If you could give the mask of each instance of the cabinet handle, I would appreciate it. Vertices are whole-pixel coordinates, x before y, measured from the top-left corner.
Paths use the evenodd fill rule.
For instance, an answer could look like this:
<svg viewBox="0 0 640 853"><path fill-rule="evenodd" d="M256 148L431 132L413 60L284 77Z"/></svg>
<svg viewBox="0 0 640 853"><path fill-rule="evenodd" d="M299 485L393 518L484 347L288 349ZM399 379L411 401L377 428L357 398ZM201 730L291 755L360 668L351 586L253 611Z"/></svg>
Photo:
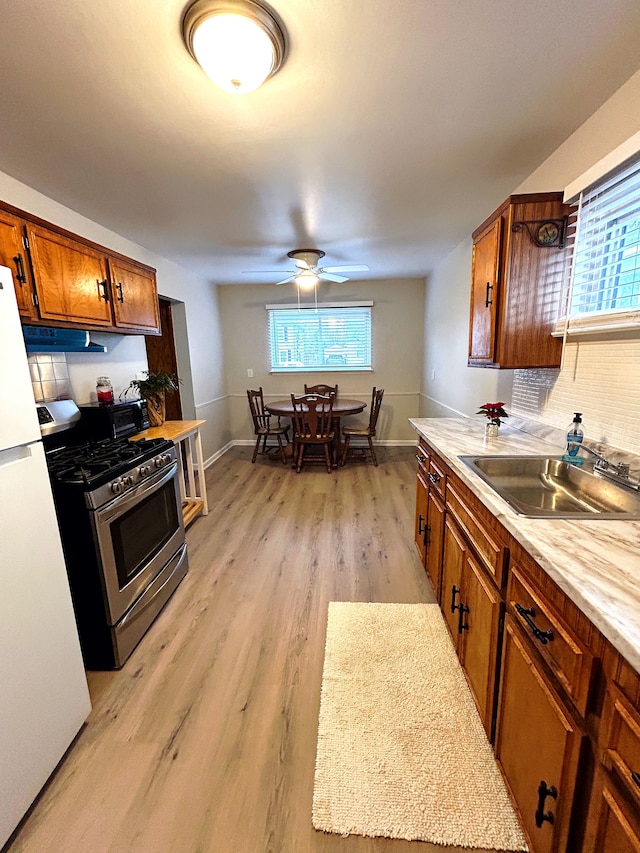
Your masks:
<svg viewBox="0 0 640 853"><path fill-rule="evenodd" d="M120 303L124 303L123 291L123 287L121 282L116 283L116 289L118 294L117 298Z"/></svg>
<svg viewBox="0 0 640 853"><path fill-rule="evenodd" d="M13 259L16 265L17 271L17 275L16 277L19 282L25 284L27 280L24 268L23 259L21 254L17 254Z"/></svg>
<svg viewBox="0 0 640 853"><path fill-rule="evenodd" d="M108 292L107 279L101 281L97 280L98 289L99 293L99 298L104 299L105 303L109 301L109 296Z"/></svg>
<svg viewBox="0 0 640 853"><path fill-rule="evenodd" d="M456 595L460 593L460 589L453 585L452 588L451 609L451 613L454 613L458 605L455 604Z"/></svg>
<svg viewBox="0 0 640 853"><path fill-rule="evenodd" d="M421 515L419 515L419 520L418 535L421 535L425 533L426 529L426 524L424 527L423 525L425 518Z"/></svg>
<svg viewBox="0 0 640 853"><path fill-rule="evenodd" d="M634 783L639 787L640 787L640 772L631 772L631 777Z"/></svg>
<svg viewBox="0 0 640 853"><path fill-rule="evenodd" d="M433 473L429 473L428 478L431 483L435 485L439 483L441 481L441 477L438 475Z"/></svg>
<svg viewBox="0 0 640 853"><path fill-rule="evenodd" d="M490 295L490 291L494 290L493 289L493 287L490 282L486 282L486 288L485 307L488 307L492 305L492 299L489 298Z"/></svg>
<svg viewBox="0 0 640 853"><path fill-rule="evenodd" d="M526 609L516 601L515 605L515 609L528 626L536 639L540 641L543 646L554 640L554 635L552 630L542 631L533 621L537 614L535 608Z"/></svg>
<svg viewBox="0 0 640 853"><path fill-rule="evenodd" d="M541 828L544 822L554 823L554 816L553 812L544 812L545 801L547 797L551 797L557 801L558 792L555 786L548 788L545 781L541 780L538 790L538 806L535 815L536 827Z"/></svg>
<svg viewBox="0 0 640 853"><path fill-rule="evenodd" d="M423 455L419 454L416 454L416 458L420 464L423 464L426 460L426 459Z"/></svg>
<svg viewBox="0 0 640 853"><path fill-rule="evenodd" d="M464 620L465 614L470 612L468 607L461 602L458 606L459 613L458 616L458 634L462 634L464 630L468 630L470 625Z"/></svg>

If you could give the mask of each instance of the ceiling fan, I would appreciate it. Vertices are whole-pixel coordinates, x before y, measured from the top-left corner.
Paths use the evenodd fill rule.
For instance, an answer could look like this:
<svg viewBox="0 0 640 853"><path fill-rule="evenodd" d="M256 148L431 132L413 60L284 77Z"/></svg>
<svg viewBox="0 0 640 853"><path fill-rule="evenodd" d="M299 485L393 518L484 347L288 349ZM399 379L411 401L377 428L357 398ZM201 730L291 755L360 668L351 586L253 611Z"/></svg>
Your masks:
<svg viewBox="0 0 640 853"><path fill-rule="evenodd" d="M271 272L276 273L288 272L288 276L275 284L280 285L295 281L302 288L312 288L321 280L325 280L340 283L347 281L349 277L335 273L350 272L364 272L369 270L368 265L344 265L323 267L319 266L319 260L325 256L325 252L317 249L297 249L287 252L287 256L293 260L296 269L288 271L278 270L265 270L252 272Z"/></svg>

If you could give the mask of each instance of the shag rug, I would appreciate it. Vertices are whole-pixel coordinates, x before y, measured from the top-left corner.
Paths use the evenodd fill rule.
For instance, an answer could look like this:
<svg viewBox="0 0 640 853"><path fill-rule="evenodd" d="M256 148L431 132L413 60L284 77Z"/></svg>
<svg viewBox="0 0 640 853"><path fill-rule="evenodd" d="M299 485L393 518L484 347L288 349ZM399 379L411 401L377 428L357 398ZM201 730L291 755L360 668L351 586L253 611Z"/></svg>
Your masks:
<svg viewBox="0 0 640 853"><path fill-rule="evenodd" d="M437 604L383 604L330 602L320 708L312 819L314 828L328 832L427 841L441 845L525 852L528 848Z"/></svg>

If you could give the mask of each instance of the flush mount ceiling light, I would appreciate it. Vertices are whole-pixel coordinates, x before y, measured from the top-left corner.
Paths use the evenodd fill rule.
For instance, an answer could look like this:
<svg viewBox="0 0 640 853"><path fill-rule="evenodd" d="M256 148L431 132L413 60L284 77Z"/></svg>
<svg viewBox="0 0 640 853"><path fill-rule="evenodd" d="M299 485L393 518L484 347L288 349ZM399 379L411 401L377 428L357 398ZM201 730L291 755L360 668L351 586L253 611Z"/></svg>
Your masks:
<svg viewBox="0 0 640 853"><path fill-rule="evenodd" d="M183 36L189 51L210 78L224 90L234 93L246 93L258 88L267 78L274 75L282 65L285 54L285 38L283 28L269 8L256 0L197 0L186 10L183 20Z"/></svg>

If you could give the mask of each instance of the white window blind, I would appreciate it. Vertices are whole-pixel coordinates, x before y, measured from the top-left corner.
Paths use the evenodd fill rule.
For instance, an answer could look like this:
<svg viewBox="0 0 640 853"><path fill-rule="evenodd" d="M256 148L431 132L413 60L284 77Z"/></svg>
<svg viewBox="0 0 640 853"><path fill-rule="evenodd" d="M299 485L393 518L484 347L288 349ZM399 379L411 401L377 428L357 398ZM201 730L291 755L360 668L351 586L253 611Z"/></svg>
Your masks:
<svg viewBox="0 0 640 853"><path fill-rule="evenodd" d="M271 370L276 372L368 370L372 367L371 350L371 308L368 304L359 306L282 308L267 306L269 321L269 335Z"/></svg>
<svg viewBox="0 0 640 853"><path fill-rule="evenodd" d="M596 315L640 312L640 158L583 192L580 201L576 241L574 249L570 309L570 318L589 318Z"/></svg>

